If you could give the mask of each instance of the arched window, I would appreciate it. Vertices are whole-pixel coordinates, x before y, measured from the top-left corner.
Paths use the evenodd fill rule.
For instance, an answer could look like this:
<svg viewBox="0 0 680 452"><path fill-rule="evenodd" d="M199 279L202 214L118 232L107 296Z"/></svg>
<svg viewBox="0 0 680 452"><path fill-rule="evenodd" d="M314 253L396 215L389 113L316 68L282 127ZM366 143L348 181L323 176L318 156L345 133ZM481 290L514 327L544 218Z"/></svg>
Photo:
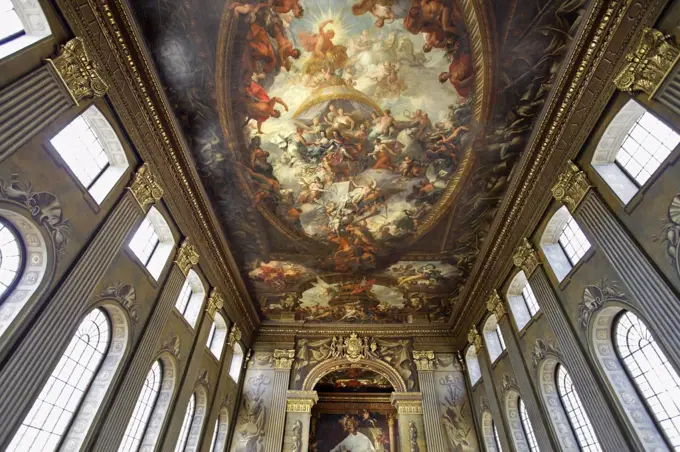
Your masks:
<svg viewBox="0 0 680 452"><path fill-rule="evenodd" d="M232 360L230 365L229 374L234 382L238 382L243 362L244 356L243 350L239 344L235 342L233 349L233 353Z"/></svg>
<svg viewBox="0 0 680 452"><path fill-rule="evenodd" d="M181 428L179 437L175 448L175 452L183 452L185 449L189 435L190 428L194 418L195 408L196 399L195 394L192 394L187 407L184 418Z"/></svg>
<svg viewBox="0 0 680 452"><path fill-rule="evenodd" d="M228 410L226 406L223 406L220 410L218 419L216 420L215 427L213 435L213 443L212 441L210 452L224 452L226 448L226 444L227 434L229 429L228 418Z"/></svg>
<svg viewBox="0 0 680 452"><path fill-rule="evenodd" d="M0 301L3 301L11 292L21 273L24 260L23 247L13 226L4 218L0 217Z"/></svg>
<svg viewBox="0 0 680 452"><path fill-rule="evenodd" d="M597 145L592 161L592 166L625 204L629 202L639 189L661 165L680 142L680 136L637 102L631 99L621 109L611 121Z"/></svg>
<svg viewBox="0 0 680 452"><path fill-rule="evenodd" d="M568 419L573 432L581 450L588 452L600 452L601 448L592 426L574 386L570 376L564 367L559 363L556 367L556 372L555 376L558 395Z"/></svg>
<svg viewBox="0 0 680 452"><path fill-rule="evenodd" d="M156 281L160 276L174 246L174 240L168 224L164 217L155 207L151 208L132 238L129 244L130 248Z"/></svg>
<svg viewBox="0 0 680 452"><path fill-rule="evenodd" d="M139 450L144 434L157 401L161 388L163 368L160 360L156 360L153 364L146 378L141 392L138 398L131 418L126 429L122 442L119 448L119 452L135 452Z"/></svg>
<svg viewBox="0 0 680 452"><path fill-rule="evenodd" d="M641 398L645 400L647 407L665 435L672 448L680 448L680 378L656 342L646 325L635 315L628 311L623 311L617 318L614 329L614 342L617 353L631 379L634 383Z"/></svg>
<svg viewBox="0 0 680 452"><path fill-rule="evenodd" d="M105 198L124 174L129 165L122 145L114 129L98 108L93 105L70 123L52 138L50 142L82 185L87 189L97 203L101 204Z"/></svg>
<svg viewBox="0 0 680 452"><path fill-rule="evenodd" d="M495 422L492 425L494 437L495 445L497 449L498 452L502 452L502 450L500 438L496 427Z"/></svg>
<svg viewBox="0 0 680 452"><path fill-rule="evenodd" d="M75 334L16 434L8 447L7 451L52 451L57 449L71 422L80 408L81 403L94 379L108 350L111 339L111 326L107 315L103 309L97 308L91 311L80 324Z"/></svg>
<svg viewBox="0 0 680 452"><path fill-rule="evenodd" d="M583 257L591 247L590 243L576 221L569 212L566 206L563 206L555 213L549 222L541 238L541 246L552 269L559 281L563 280L569 272Z"/></svg>
<svg viewBox="0 0 680 452"><path fill-rule="evenodd" d="M500 328L497 322L496 316L492 313L487 320L484 326L483 331L485 343L492 363L497 360L505 349L505 345Z"/></svg>
<svg viewBox="0 0 680 452"><path fill-rule="evenodd" d="M524 272L520 270L515 276L511 282L506 295L511 312L519 331L538 313L539 309L538 303L531 287Z"/></svg>
<svg viewBox="0 0 680 452"><path fill-rule="evenodd" d="M482 434L485 448L486 452L499 452L497 445L496 438L496 434L495 427L492 415L488 409L484 409L481 414Z"/></svg>
<svg viewBox="0 0 680 452"><path fill-rule="evenodd" d="M222 352L224 343L227 335L227 326L225 320L219 313L215 313L214 319L212 324L207 343L207 345L213 355L219 360Z"/></svg>
<svg viewBox="0 0 680 452"><path fill-rule="evenodd" d="M477 355L476 349L474 345L470 345L467 350L465 356L467 367L471 385L476 384L481 378L481 371Z"/></svg>
<svg viewBox="0 0 680 452"><path fill-rule="evenodd" d="M533 428L529 419L525 404L521 398L518 398L518 407L519 415L523 431L531 452L535 452L539 451L539 449Z"/></svg>
<svg viewBox="0 0 680 452"><path fill-rule="evenodd" d="M192 327L194 327L199 316L205 295L205 289L198 275L192 270L190 270L177 300L175 307L182 315Z"/></svg>
<svg viewBox="0 0 680 452"><path fill-rule="evenodd" d="M218 442L218 436L217 438L219 426L219 419L216 419L213 430L210 449L209 452L214 452L215 450L216 443Z"/></svg>
<svg viewBox="0 0 680 452"><path fill-rule="evenodd" d="M3 58L28 46L51 34L50 27L38 1L0 0L0 44L0 58Z"/></svg>

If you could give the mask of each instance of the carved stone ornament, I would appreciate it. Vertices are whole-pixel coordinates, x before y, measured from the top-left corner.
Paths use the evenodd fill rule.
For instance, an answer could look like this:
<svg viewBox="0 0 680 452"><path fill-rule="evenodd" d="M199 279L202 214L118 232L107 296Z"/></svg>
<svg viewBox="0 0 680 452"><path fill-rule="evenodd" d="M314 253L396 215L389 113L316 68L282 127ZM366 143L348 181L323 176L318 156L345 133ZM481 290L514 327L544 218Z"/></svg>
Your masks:
<svg viewBox="0 0 680 452"><path fill-rule="evenodd" d="M352 362L358 361L362 359L379 358L377 351L377 344L375 340L370 337L360 337L355 333L351 333L349 337L344 338L333 336L330 346L330 353L329 357L334 358L345 358Z"/></svg>
<svg viewBox="0 0 680 452"><path fill-rule="evenodd" d="M533 273L540 263L537 252L527 238L524 238L513 255L513 262L515 266L521 268L524 272L527 278Z"/></svg>
<svg viewBox="0 0 680 452"><path fill-rule="evenodd" d="M213 288L210 294L208 301L206 310L208 314L211 318L214 318L217 311L218 311L222 308L224 304L224 300L221 294L218 289Z"/></svg>
<svg viewBox="0 0 680 452"><path fill-rule="evenodd" d="M483 413L487 411L490 411L490 408L487 399L482 397L480 400L480 411Z"/></svg>
<svg viewBox="0 0 680 452"><path fill-rule="evenodd" d="M420 452L420 449L418 443L418 431L415 422L411 421L409 423L409 434L410 448L411 452Z"/></svg>
<svg viewBox="0 0 680 452"><path fill-rule="evenodd" d="M634 51L625 56L627 63L615 79L614 83L619 90L630 92L641 91L646 93L651 98L655 93L673 67L680 54L680 48L675 44L671 35L667 35L655 29L645 28Z"/></svg>
<svg viewBox="0 0 680 452"><path fill-rule="evenodd" d="M101 77L97 71L97 66L95 62L90 59L85 43L81 38L77 37L59 47L59 54L53 59L46 59L52 68L57 72L75 103L77 106L79 100L84 98L101 97L107 92L108 86Z"/></svg>
<svg viewBox="0 0 680 452"><path fill-rule="evenodd" d="M228 336L227 342L230 347L233 348L236 343L236 342L240 341L241 337L241 332L237 325L233 325L230 332Z"/></svg>
<svg viewBox="0 0 680 452"><path fill-rule="evenodd" d="M558 347L553 344L551 340L546 338L545 340L541 339L536 339L536 340L532 354L533 367L535 371L536 370L541 361L549 354L560 356L560 352Z"/></svg>
<svg viewBox="0 0 680 452"><path fill-rule="evenodd" d="M181 360L180 341L178 336L172 336L171 338L163 342L161 345L160 351L166 351L173 355L179 362Z"/></svg>
<svg viewBox="0 0 680 452"><path fill-rule="evenodd" d="M390 403L397 408L397 414L422 414L422 393L418 392L410 392L406 393L400 392L393 392L390 397Z"/></svg>
<svg viewBox="0 0 680 452"><path fill-rule="evenodd" d="M487 310L495 315L497 322L501 322L500 321L506 313L506 311L502 300L500 296L496 290L493 290L487 303Z"/></svg>
<svg viewBox="0 0 680 452"><path fill-rule="evenodd" d="M512 389L518 389L518 385L515 377L511 375L507 374L503 374L501 388L502 386L502 392L504 393Z"/></svg>
<svg viewBox="0 0 680 452"><path fill-rule="evenodd" d="M138 316L136 302L136 295L134 287L131 285L120 282L112 282L103 291L99 293L96 299L98 300L107 299L112 299L117 301L127 312L133 324L137 324Z"/></svg>
<svg viewBox="0 0 680 452"><path fill-rule="evenodd" d="M481 336L477 328L476 327L472 327L468 334L468 342L474 345L476 353L479 353L483 347L483 344Z"/></svg>
<svg viewBox="0 0 680 452"><path fill-rule="evenodd" d="M148 163L144 163L138 170L129 188L132 194L142 209L142 210L146 212L148 207L161 199L164 191Z"/></svg>
<svg viewBox="0 0 680 452"><path fill-rule="evenodd" d="M591 186L585 173L576 165L570 161L567 164L567 169L558 176L558 180L551 190L554 198L559 202L564 203L572 214L584 198Z"/></svg>
<svg viewBox="0 0 680 452"><path fill-rule="evenodd" d="M302 430L303 428L301 420L297 419L294 424L292 428L293 434L293 443L291 446L291 452L302 452Z"/></svg>
<svg viewBox="0 0 680 452"><path fill-rule="evenodd" d="M614 282L610 283L605 277L596 285L588 285L584 290L579 306L579 324L582 330L586 330L591 316L599 310L607 302L620 302L625 303L629 302L627 295L617 287Z"/></svg>
<svg viewBox="0 0 680 452"><path fill-rule="evenodd" d="M672 199L667 212L667 217L661 220L661 234L653 239L655 242L664 244L668 256L677 274L680 275L680 193L675 195Z"/></svg>
<svg viewBox="0 0 680 452"><path fill-rule="evenodd" d="M413 350L413 359L416 365L417 370L422 371L430 371L435 370L435 355L433 351L425 351Z"/></svg>
<svg viewBox="0 0 680 452"><path fill-rule="evenodd" d="M294 413L310 413L313 406L318 402L318 395L316 391L309 391L289 390L287 393L287 398L286 411Z"/></svg>
<svg viewBox="0 0 680 452"><path fill-rule="evenodd" d="M210 388L210 379L209 372L205 369L199 369L199 374L196 381L196 385L202 384L206 389Z"/></svg>
<svg viewBox="0 0 680 452"><path fill-rule="evenodd" d="M187 276L190 269L194 266L198 264L199 260L199 255L195 246L191 244L188 238L183 241L183 242L179 249L176 257L175 262L185 276Z"/></svg>
<svg viewBox="0 0 680 452"><path fill-rule="evenodd" d="M295 355L295 350L293 349L288 350L280 349L275 349L273 355L275 365L275 369L290 370L294 361Z"/></svg>

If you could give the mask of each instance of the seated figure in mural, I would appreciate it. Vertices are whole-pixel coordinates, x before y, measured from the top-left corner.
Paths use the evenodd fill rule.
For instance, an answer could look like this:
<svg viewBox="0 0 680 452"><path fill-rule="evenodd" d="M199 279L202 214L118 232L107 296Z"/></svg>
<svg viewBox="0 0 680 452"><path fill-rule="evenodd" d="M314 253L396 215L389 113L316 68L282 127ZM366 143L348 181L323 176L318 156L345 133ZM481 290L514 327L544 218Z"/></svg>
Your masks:
<svg viewBox="0 0 680 452"><path fill-rule="evenodd" d="M344 451L361 452L375 452L376 450L371 441L366 435L358 431L358 420L353 416L346 415L340 421L344 429L347 433L347 437L333 448L330 452L340 452Z"/></svg>
<svg viewBox="0 0 680 452"><path fill-rule="evenodd" d="M325 30L326 26L333 23L333 20L328 20L323 22L319 25L317 34L312 34L305 32L299 32L298 36L304 47L307 51L312 53L303 66L303 73L308 74L314 74L321 70L324 66L330 67L331 71L335 71L342 68L346 65L348 59L346 46L337 45L332 42L335 35L335 30Z"/></svg>

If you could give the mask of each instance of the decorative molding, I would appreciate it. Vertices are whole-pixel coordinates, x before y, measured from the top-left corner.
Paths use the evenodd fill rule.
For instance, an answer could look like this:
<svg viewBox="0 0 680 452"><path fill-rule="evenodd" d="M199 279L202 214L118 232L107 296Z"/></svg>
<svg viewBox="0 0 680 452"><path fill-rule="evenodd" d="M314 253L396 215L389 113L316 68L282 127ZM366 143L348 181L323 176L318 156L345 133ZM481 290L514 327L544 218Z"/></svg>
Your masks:
<svg viewBox="0 0 680 452"><path fill-rule="evenodd" d="M513 255L513 262L515 266L521 268L528 279L531 275L540 264L538 254L527 238L525 236Z"/></svg>
<svg viewBox="0 0 680 452"><path fill-rule="evenodd" d="M159 201L163 195L164 191L157 177L152 170L148 163L144 163L137 171L129 188L131 193L144 212L149 210L146 208Z"/></svg>
<svg viewBox="0 0 680 452"><path fill-rule="evenodd" d="M491 412L490 411L490 407L487 399L483 397L481 398L480 399L480 412L483 413L487 411Z"/></svg>
<svg viewBox="0 0 680 452"><path fill-rule="evenodd" d="M487 310L495 315L497 322L501 322L500 321L506 313L506 309L505 308L502 300L498 292L494 289L491 294L487 302Z"/></svg>
<svg viewBox="0 0 680 452"><path fill-rule="evenodd" d="M293 436L293 443L291 446L291 452L302 452L302 430L303 428L301 420L296 419L292 428Z"/></svg>
<svg viewBox="0 0 680 452"><path fill-rule="evenodd" d="M483 348L483 343L482 338L476 326L473 326L470 330L468 334L468 342L474 345L477 355Z"/></svg>
<svg viewBox="0 0 680 452"><path fill-rule="evenodd" d="M415 422L411 421L409 423L409 434L410 448L411 452L420 452L420 449L418 443L418 431Z"/></svg>
<svg viewBox="0 0 680 452"><path fill-rule="evenodd" d="M290 370L294 361L295 355L295 350L293 349L288 350L282 349L275 349L273 355L275 365L275 369L282 370Z"/></svg>
<svg viewBox="0 0 680 452"><path fill-rule="evenodd" d="M377 351L378 348L375 339L368 337L359 337L357 333L351 333L349 337L340 337L334 336L331 341L330 348L330 358L345 358L352 362L356 362L363 359L375 358L379 358Z"/></svg>
<svg viewBox="0 0 680 452"><path fill-rule="evenodd" d="M199 372L198 376L196 380L195 385L203 385L206 389L207 391L210 387L210 377L209 373L207 369L200 369Z"/></svg>
<svg viewBox="0 0 680 452"><path fill-rule="evenodd" d="M297 413L310 413L312 408L319 400L318 395L316 391L310 391L288 390L287 395L286 412Z"/></svg>
<svg viewBox="0 0 680 452"><path fill-rule="evenodd" d="M22 208L29 211L34 221L45 228L50 234L57 252L57 257L61 258L65 253L68 245L68 241L73 229L70 221L64 218L62 206L58 197L48 192L34 192L31 181L21 182L18 175L13 174L8 182L0 177L0 198L16 204Z"/></svg>
<svg viewBox="0 0 680 452"><path fill-rule="evenodd" d="M97 295L96 300L98 301L104 299L112 299L118 302L128 313L128 314L134 326L138 320L138 315L136 303L136 295L134 286L117 281L109 284L104 290Z"/></svg>
<svg viewBox="0 0 680 452"><path fill-rule="evenodd" d="M618 302L629 303L628 297L624 292L620 290L614 282L610 283L605 277L596 285L589 285L585 288L579 304L579 314L578 318L581 329L586 331L590 319L594 313L601 309L606 302Z"/></svg>
<svg viewBox="0 0 680 452"><path fill-rule="evenodd" d="M661 220L661 234L653 239L656 243L664 243L666 251L677 274L680 276L680 192L674 196L669 205L667 216Z"/></svg>
<svg viewBox="0 0 680 452"><path fill-rule="evenodd" d="M390 403L397 408L397 414L413 414L422 415L422 392L393 392L390 397Z"/></svg>
<svg viewBox="0 0 680 452"><path fill-rule="evenodd" d="M510 390L517 390L518 393L519 391L519 387L516 378L512 375L507 374L503 374L501 388L503 393L505 393Z"/></svg>
<svg viewBox="0 0 680 452"><path fill-rule="evenodd" d="M198 264L199 260L199 255L195 246L190 243L190 239L186 238L182 243L179 249L174 262L175 262L185 276L187 276L192 267Z"/></svg>
<svg viewBox="0 0 680 452"><path fill-rule="evenodd" d="M221 294L217 288L213 288L210 294L207 305L206 310L209 316L214 319L216 313L222 308L224 304L224 300Z"/></svg>
<svg viewBox="0 0 680 452"><path fill-rule="evenodd" d="M559 347L552 343L552 340L548 338L544 339L536 339L533 351L532 352L532 357L533 369L536 370L541 362L546 356L551 354L560 357L561 355Z"/></svg>
<svg viewBox="0 0 680 452"><path fill-rule="evenodd" d="M101 97L105 95L108 90L108 86L104 81L97 71L98 67L94 61L90 59L88 50L83 39L77 37L60 46L58 56L52 59L47 59L48 63L56 72L66 88L76 105L78 105L78 101L86 98Z"/></svg>
<svg viewBox="0 0 680 452"><path fill-rule="evenodd" d="M170 338L162 343L159 351L164 352L166 351L173 355L178 361L181 361L181 345L179 337L175 335Z"/></svg>
<svg viewBox="0 0 680 452"><path fill-rule="evenodd" d="M567 161L567 169L560 174L556 183L551 190L554 198L559 202L564 203L572 214L581 202L591 187L591 185L585 173L575 164L571 161Z"/></svg>
<svg viewBox="0 0 680 452"><path fill-rule="evenodd" d="M422 351L414 350L412 354L416 367L418 371L431 371L435 370L435 355L433 351Z"/></svg>
<svg viewBox="0 0 680 452"><path fill-rule="evenodd" d="M241 340L242 335L240 329L234 324L232 327L227 340L228 345L233 349L236 343Z"/></svg>
<svg viewBox="0 0 680 452"><path fill-rule="evenodd" d="M651 98L656 92L676 63L680 55L680 49L675 43L672 36L651 28L645 28L642 33L634 50L626 56L626 64L614 81L615 86L620 90L628 92L642 91Z"/></svg>

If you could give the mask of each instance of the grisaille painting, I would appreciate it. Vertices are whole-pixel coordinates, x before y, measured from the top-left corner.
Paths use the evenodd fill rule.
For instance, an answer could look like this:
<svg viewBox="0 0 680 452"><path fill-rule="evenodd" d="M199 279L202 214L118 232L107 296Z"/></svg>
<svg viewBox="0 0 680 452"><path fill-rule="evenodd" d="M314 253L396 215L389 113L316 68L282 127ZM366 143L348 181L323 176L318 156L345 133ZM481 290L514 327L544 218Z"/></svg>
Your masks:
<svg viewBox="0 0 680 452"><path fill-rule="evenodd" d="M390 449L389 430L387 418L384 414L370 412L363 409L353 413L342 414L330 413L321 413L316 423L316 436L310 450L321 452L390 452L397 449Z"/></svg>
<svg viewBox="0 0 680 452"><path fill-rule="evenodd" d="M217 0L135 0L133 8L168 95L243 276L265 322L322 323L427 323L448 321L457 307L456 301L485 238L534 123L543 106L586 0L279 0L232 2Z"/></svg>

